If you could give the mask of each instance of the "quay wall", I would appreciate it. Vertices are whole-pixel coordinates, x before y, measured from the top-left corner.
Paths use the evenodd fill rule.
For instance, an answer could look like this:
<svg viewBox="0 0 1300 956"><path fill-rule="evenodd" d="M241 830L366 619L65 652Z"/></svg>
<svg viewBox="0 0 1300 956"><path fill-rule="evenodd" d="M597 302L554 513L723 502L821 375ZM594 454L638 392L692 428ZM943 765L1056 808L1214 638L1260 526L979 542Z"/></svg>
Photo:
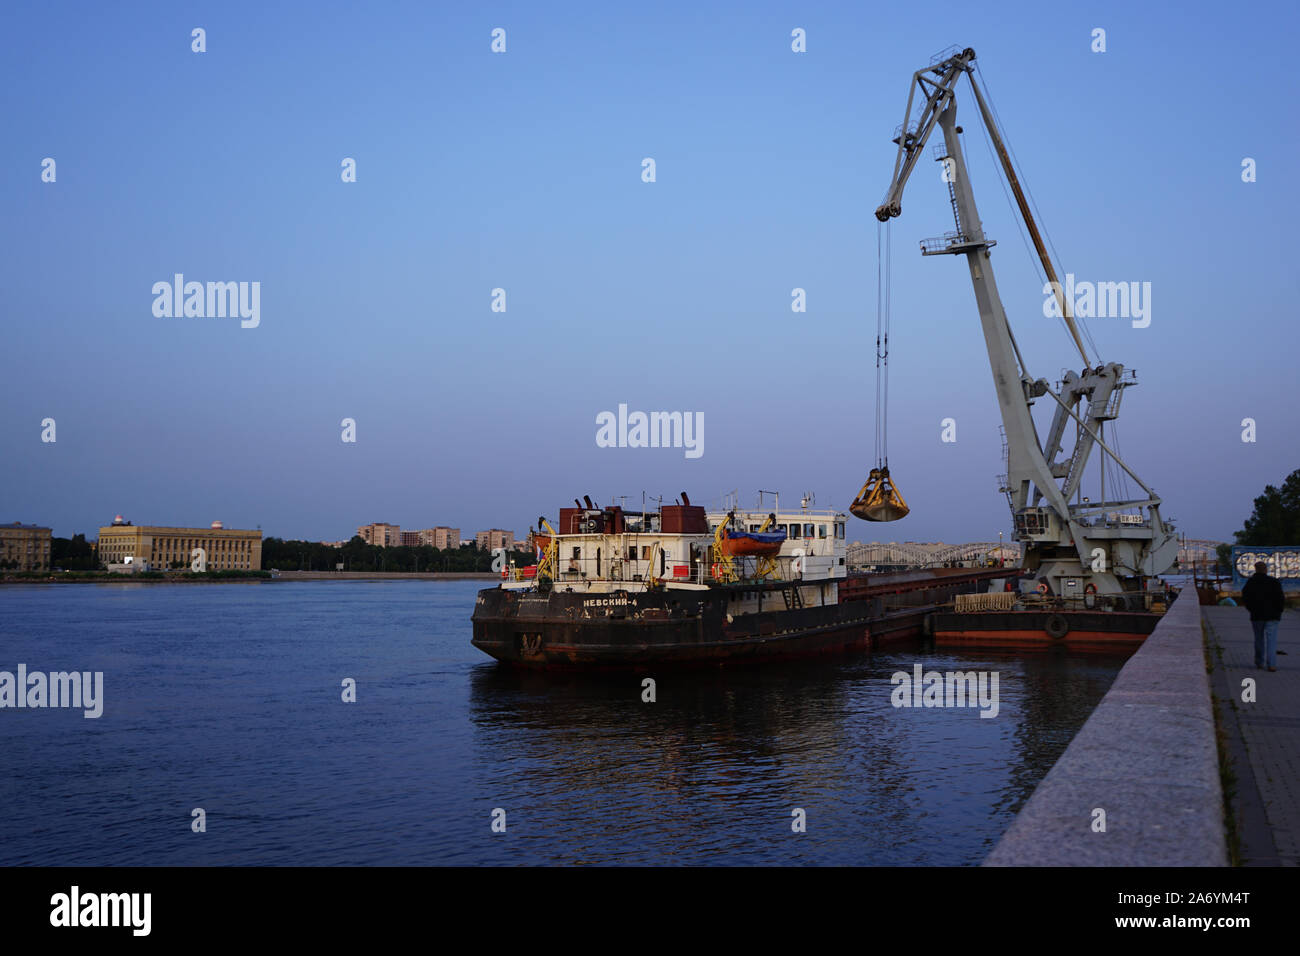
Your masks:
<svg viewBox="0 0 1300 956"><path fill-rule="evenodd" d="M984 866L1227 866L1228 860L1214 716L1204 652L1200 609L1194 588L1185 587L1152 633L1117 675L1113 685L986 859Z"/></svg>

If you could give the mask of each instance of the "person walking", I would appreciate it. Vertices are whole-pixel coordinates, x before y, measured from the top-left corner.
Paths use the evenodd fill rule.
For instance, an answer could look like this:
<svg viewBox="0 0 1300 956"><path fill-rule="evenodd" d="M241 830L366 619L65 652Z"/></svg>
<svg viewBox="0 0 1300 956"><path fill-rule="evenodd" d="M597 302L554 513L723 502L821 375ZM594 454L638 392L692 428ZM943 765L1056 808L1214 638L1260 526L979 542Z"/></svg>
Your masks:
<svg viewBox="0 0 1300 956"><path fill-rule="evenodd" d="M1260 561L1255 564L1255 572L1242 588L1242 602L1248 610L1254 634L1255 666L1276 672L1276 649L1278 628L1285 601L1281 582L1267 574L1267 563Z"/></svg>

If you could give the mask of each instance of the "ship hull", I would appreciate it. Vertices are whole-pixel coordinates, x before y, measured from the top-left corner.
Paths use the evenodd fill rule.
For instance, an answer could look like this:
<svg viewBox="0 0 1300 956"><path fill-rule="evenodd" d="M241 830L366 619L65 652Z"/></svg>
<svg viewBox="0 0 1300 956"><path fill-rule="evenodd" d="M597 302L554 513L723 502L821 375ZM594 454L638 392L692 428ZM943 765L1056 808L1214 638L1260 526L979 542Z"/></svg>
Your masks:
<svg viewBox="0 0 1300 956"><path fill-rule="evenodd" d="M973 646L992 649L1043 649L1060 647L1075 651L1105 652L1112 651L1127 653L1136 649L1154 629L1162 615L1158 613L1129 611L1049 610L1028 610L1024 611L983 611L967 613L938 613L933 618L935 646Z"/></svg>
<svg viewBox="0 0 1300 956"><path fill-rule="evenodd" d="M914 599L877 597L803 606L793 599L793 588L763 587L763 609L756 613L728 614L733 602L757 585L726 585L702 591L666 589L647 592L573 593L556 590L545 596L533 590L485 589L478 594L473 619L473 645L507 665L551 669L605 669L703 665L801 658L855 652L921 637L934 606L958 593L968 593L980 586L975 578L943 580L924 582L928 587L914 590Z"/></svg>

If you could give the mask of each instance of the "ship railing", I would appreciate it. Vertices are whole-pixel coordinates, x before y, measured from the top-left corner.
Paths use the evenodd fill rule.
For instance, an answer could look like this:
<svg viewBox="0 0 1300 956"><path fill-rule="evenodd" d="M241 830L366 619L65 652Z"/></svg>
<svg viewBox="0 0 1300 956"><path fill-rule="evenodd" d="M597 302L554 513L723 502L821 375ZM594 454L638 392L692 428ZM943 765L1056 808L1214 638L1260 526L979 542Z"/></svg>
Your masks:
<svg viewBox="0 0 1300 956"><path fill-rule="evenodd" d="M1140 591L1105 594L1087 594L1076 596L1040 596L1036 594L1022 594L1016 596L1016 605L1029 610L1062 610L1081 611L1085 610L1108 611L1160 611L1165 606L1164 591L1147 592Z"/></svg>
<svg viewBox="0 0 1300 956"><path fill-rule="evenodd" d="M616 556L612 559L602 554L599 558L585 555L580 558L561 558L558 562L556 583L590 583L594 582L642 584L652 579L667 582L708 583L708 566L706 561L685 562L668 559L661 568L657 557L653 562L643 557L632 558Z"/></svg>
<svg viewBox="0 0 1300 956"><path fill-rule="evenodd" d="M652 556L653 564L639 550L635 559L616 552L613 558L603 552L600 556L585 553L580 557L563 557L562 549L556 563L555 584L614 584L643 585L651 582L708 585L739 580L757 580L757 561L751 557L733 559L730 577L725 567L715 566L708 555L697 554L691 559L668 558L661 563L660 556ZM780 554L774 558L776 567L772 578L786 581L800 579L801 575L794 570L795 554ZM537 567L513 568L503 576L516 582L535 580ZM827 547L825 555L818 547L809 557L834 557L836 553Z"/></svg>

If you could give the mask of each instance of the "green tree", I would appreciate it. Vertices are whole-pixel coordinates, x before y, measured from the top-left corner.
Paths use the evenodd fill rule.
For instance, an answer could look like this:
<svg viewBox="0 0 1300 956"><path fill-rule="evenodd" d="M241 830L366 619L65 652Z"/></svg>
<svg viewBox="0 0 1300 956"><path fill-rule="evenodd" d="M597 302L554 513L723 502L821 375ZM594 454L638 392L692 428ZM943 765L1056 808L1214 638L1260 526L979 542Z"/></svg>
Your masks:
<svg viewBox="0 0 1300 956"><path fill-rule="evenodd" d="M271 536L263 540L262 569L301 570L311 569L333 571L338 563L345 564L347 571L422 572L489 572L494 561L491 551L469 546L439 550L429 546L407 547L383 547L367 544L360 536L355 536L340 548L309 541L286 540ZM534 555L526 550L512 555L521 565L533 563Z"/></svg>
<svg viewBox="0 0 1300 956"><path fill-rule="evenodd" d="M1300 469L1296 469L1286 478L1280 489L1272 485L1266 486L1263 493L1255 499L1253 511L1242 529L1234 534L1237 545L1256 546L1291 546L1300 545Z"/></svg>
<svg viewBox="0 0 1300 956"><path fill-rule="evenodd" d="M95 570L97 565L91 546L86 540L84 534L74 534L71 539L51 537L51 554L50 561L51 567L59 567L69 570Z"/></svg>
<svg viewBox="0 0 1300 956"><path fill-rule="evenodd" d="M1231 558L1231 554L1232 544L1221 543L1216 546L1216 551L1218 570L1225 573L1230 572L1232 567Z"/></svg>

